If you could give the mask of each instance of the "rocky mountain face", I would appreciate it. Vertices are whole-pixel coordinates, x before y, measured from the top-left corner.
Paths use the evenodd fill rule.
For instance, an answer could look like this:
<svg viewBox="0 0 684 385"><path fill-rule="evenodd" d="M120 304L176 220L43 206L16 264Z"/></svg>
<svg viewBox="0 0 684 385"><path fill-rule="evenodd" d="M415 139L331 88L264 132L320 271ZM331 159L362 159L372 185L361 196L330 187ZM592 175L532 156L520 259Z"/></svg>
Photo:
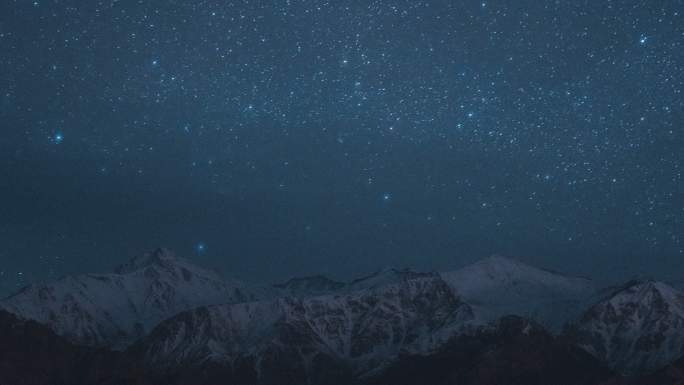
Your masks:
<svg viewBox="0 0 684 385"><path fill-rule="evenodd" d="M572 328L571 333L577 344L612 367L623 373L628 374L654 370L662 367L684 355L684 294L662 282L631 282L613 293L587 310L576 325Z"/></svg>
<svg viewBox="0 0 684 385"><path fill-rule="evenodd" d="M348 293L366 289L379 287L404 280L425 277L440 277L446 282L455 294L460 297L472 307L478 321L483 324L494 321L505 315L514 314L533 319L555 333L559 333L566 322L575 320L592 303L598 290L591 280L582 278L572 277L530 266L512 258L498 256L494 256L457 270L439 273L433 272L417 272L406 269L386 269L362 278L346 283L335 282L320 276L294 279L283 285L274 285L283 289L274 296L292 295L302 297L315 295Z"/></svg>
<svg viewBox="0 0 684 385"><path fill-rule="evenodd" d="M214 272L196 266L164 249L158 249L119 267L112 274L91 274L67 277L53 283L29 286L18 293L0 302L0 308L26 318L46 324L58 334L80 344L122 349L151 331L158 323L183 311L206 305L245 302L286 297L305 298L316 296L351 293L376 288L410 279L441 276L437 273L421 273L408 270L389 269L346 283L334 281L322 276L296 278L282 284L249 288L237 282L227 281ZM590 283L585 280L570 278L540 270L503 257L495 257L456 271L440 274L455 294L463 297L473 308L478 319L484 324L506 314L517 314L534 318L543 323L557 325L560 318L582 300L591 289Z"/></svg>
<svg viewBox="0 0 684 385"><path fill-rule="evenodd" d="M161 321L188 309L208 304L241 302L247 299L240 284L224 280L215 273L198 267L185 260L176 257L167 250L160 249L135 259L120 267L113 274L91 274L67 277L53 283L28 286L16 294L0 302L0 308L26 319L31 319L49 326L56 333L76 343L91 346L110 347L121 349L146 334Z"/></svg>
<svg viewBox="0 0 684 385"><path fill-rule="evenodd" d="M372 385L418 385L422 384L443 385L544 385L549 384L566 385L594 385L601 384L614 378L614 374L593 357L564 339L550 334L540 325L517 316L507 316L493 323L473 331L456 336L434 353L423 355L404 355L378 376L369 379L366 383Z"/></svg>
<svg viewBox="0 0 684 385"><path fill-rule="evenodd" d="M274 300L240 304L203 307L179 315L159 325L151 335L143 340L135 349L152 367L159 368L171 378L184 378L176 372L176 368L205 368L204 373L212 373L211 368L219 368L220 375L238 383L260 383L301 384L313 379L327 383L343 378L347 381L368 375L382 368L403 352L422 353L432 351L453 336L466 329L473 316L470 307L461 301L439 277L407 279L381 287L348 294L317 297L304 299L287 297Z"/></svg>

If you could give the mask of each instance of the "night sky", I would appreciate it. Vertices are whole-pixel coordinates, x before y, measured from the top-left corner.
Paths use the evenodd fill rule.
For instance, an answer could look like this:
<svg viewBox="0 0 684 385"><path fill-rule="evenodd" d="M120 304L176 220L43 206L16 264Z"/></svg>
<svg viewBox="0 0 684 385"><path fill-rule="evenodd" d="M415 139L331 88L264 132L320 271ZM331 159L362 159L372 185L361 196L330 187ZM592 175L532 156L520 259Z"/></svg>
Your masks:
<svg viewBox="0 0 684 385"><path fill-rule="evenodd" d="M423 269L451 269L498 252L536 265L606 280L642 275L684 280L684 1L398 1L250 1L3 0L0 7L0 291L69 273L105 271L133 256L161 245L245 281L271 281L320 272L343 279L389 266Z"/></svg>

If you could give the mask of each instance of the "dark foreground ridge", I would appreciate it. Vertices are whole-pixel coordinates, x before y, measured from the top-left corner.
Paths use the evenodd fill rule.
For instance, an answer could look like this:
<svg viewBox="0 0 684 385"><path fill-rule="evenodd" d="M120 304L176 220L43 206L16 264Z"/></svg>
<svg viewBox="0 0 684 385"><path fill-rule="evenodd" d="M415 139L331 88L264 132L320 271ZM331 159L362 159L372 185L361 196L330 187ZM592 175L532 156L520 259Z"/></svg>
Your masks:
<svg viewBox="0 0 684 385"><path fill-rule="evenodd" d="M300 366L290 367L291 361L285 356L273 356L268 372L257 373L254 369L254 361L248 359L228 365L211 364L189 367L178 366L161 370L140 365L139 351L135 346L124 353L73 345L41 325L31 321L23 321L5 312L0 312L0 327L3 332L0 345L0 384L31 385L148 385L158 384L181 385L258 384L271 385L279 384L378 385L418 385L422 384L453 385L543 385L547 384L570 385L614 385L681 384L684 379L684 360L680 360L656 372L636 377L626 378L616 374L593 357L562 338L552 336L539 325L519 317L511 316L503 318L490 328L471 335L455 337L432 355L401 355L395 363L381 371L363 378L355 378L351 369L322 356L312 359L317 369L305 375Z"/></svg>
<svg viewBox="0 0 684 385"><path fill-rule="evenodd" d="M57 335L45 326L33 321L22 320L11 314L0 310L0 385L77 385L100 384L104 385L127 384L152 384L142 380L145 374L124 360L125 355L121 353L75 345Z"/></svg>

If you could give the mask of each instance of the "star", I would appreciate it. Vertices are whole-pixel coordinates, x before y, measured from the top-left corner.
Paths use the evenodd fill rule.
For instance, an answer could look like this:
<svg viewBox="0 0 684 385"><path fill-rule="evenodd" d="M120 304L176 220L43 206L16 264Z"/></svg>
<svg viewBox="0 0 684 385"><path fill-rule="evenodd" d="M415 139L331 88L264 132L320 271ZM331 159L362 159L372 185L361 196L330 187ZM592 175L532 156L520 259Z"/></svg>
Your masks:
<svg viewBox="0 0 684 385"><path fill-rule="evenodd" d="M202 242L199 242L195 247L196 252L199 254L201 254L206 251L206 244Z"/></svg>
<svg viewBox="0 0 684 385"><path fill-rule="evenodd" d="M301 231L306 224L363 212L368 223L397 225L404 230L432 215L432 223L453 225L454 232L475 222L484 228L499 223L502 238L490 245L493 250L526 253L525 245L505 238L520 235L562 259L569 233L585 254L607 257L604 240L625 238L644 251L655 236L664 252L681 258L684 239L670 237L684 220L678 200L684 159L678 147L684 63L681 59L681 10L671 7L654 10L645 2L586 3L570 7L533 2L521 13L515 3L480 0L464 8L453 2L427 3L386 2L385 6L352 7L344 2L312 1L300 4L291 0L263 6L246 1L218 2L210 8L178 7L162 2L149 9L118 14L91 19L88 9L71 9L65 14L57 1L28 0L12 14L16 21L0 32L4 66L13 69L0 96L0 114L9 116L16 129L2 136L12 143L11 159L36 158L25 164L46 167L46 172L30 173L27 167L10 168L30 186L69 185L39 196L72 205L54 213L54 227L65 228L87 223L76 214L116 213L120 200L109 201L111 195L129 196L131 187L117 180L135 175L140 207L189 213L202 206L196 218L204 229L223 224L241 229L239 216L254 213L263 232ZM189 255L217 258L226 243L199 231L184 241ZM66 195L75 184L93 180L109 184L83 202ZM152 239L188 236L172 222L150 230L135 222ZM127 249L128 219L123 214L112 217L121 249ZM356 231L342 225L311 232L311 239L323 243L336 231ZM11 211L19 217L45 217L26 198L24 208ZM86 256L88 244L63 242L58 248ZM547 238L532 231L549 225L568 232ZM49 167L74 173L79 177L52 179ZM614 216L604 214L614 206L626 208L615 213L626 226L611 227ZM225 220L231 202L245 205L230 222ZM280 208L291 207L292 221L281 227ZM59 28L80 19L93 21L85 28ZM19 242L29 254L43 251L25 239ZM1 200L13 199L18 189L0 189ZM582 244L574 233L585 229L593 235ZM181 192L194 199L154 199ZM48 240L51 226L38 227L47 234L23 235ZM298 202L305 199L326 211L311 210ZM302 257L318 261L312 248L305 248ZM109 236L93 234L93 241L106 242ZM553 23L560 18L569 21L558 29ZM266 257L249 254L257 265ZM476 233L465 242L479 242ZM6 273L19 267L2 266ZM614 248L616 258L626 251Z"/></svg>

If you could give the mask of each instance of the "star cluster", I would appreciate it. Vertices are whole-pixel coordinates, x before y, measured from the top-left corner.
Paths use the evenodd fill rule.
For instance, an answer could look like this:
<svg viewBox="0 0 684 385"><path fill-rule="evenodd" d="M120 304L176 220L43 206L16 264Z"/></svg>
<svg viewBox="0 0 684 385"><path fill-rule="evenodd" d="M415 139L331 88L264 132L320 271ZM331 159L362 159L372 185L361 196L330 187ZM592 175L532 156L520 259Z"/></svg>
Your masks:
<svg viewBox="0 0 684 385"><path fill-rule="evenodd" d="M520 255L545 266L604 277L620 274L684 272L684 188L681 183L684 139L684 3L680 1L320 1L139 1L9 0L0 5L0 122L0 171L5 173L0 228L2 275L14 277L9 285L78 269L100 270L131 254L162 243L242 276L266 280L314 270L347 276L385 265L448 268L493 252Z"/></svg>

